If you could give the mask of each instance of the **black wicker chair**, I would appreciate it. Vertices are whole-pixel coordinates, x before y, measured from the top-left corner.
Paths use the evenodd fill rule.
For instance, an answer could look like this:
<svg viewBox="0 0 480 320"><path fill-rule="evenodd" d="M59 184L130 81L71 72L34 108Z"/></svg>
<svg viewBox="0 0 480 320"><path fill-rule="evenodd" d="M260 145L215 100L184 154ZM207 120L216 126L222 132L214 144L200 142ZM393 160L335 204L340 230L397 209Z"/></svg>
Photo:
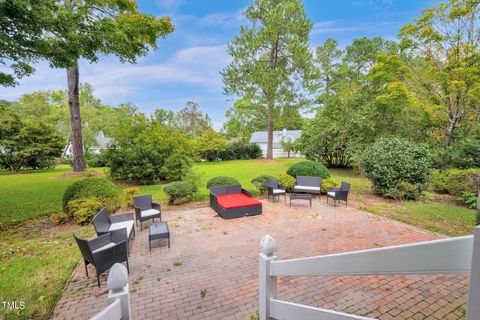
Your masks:
<svg viewBox="0 0 480 320"><path fill-rule="evenodd" d="M277 197L279 198L282 194L285 198L285 203L286 201L286 187L278 184L278 182L276 179L272 179L267 181L267 183L268 199L271 195L272 197L273 202L275 202L275 197Z"/></svg>
<svg viewBox="0 0 480 320"><path fill-rule="evenodd" d="M327 204L328 202L329 197L330 198L334 200L334 207L336 204L337 200L341 201L345 201L345 205L347 206L348 202L348 195L350 188L350 184L346 182L342 182L340 188L328 188L327 191Z"/></svg>
<svg viewBox="0 0 480 320"><path fill-rule="evenodd" d="M137 196L133 198L135 211L136 222L140 221L141 231L143 228L142 224L144 220L145 221L152 219L153 223L155 218L159 218L161 222L161 209L160 204L152 202L152 195L143 195L141 196Z"/></svg>
<svg viewBox="0 0 480 320"><path fill-rule="evenodd" d="M109 215L106 208L102 208L95 216L92 220L97 236L100 236L113 231L120 229L125 228L127 232L127 243L130 237L135 237L134 219L133 214L129 213L120 215Z"/></svg>
<svg viewBox="0 0 480 320"><path fill-rule="evenodd" d="M129 270L128 259L127 236L127 232L125 228L121 229L115 230L93 239L89 240L81 238L74 234L73 235L78 245L83 257L87 277L89 277L87 265L90 264L94 266L96 270L97 282L100 288L100 275L112 267L116 263L126 262L127 270Z"/></svg>

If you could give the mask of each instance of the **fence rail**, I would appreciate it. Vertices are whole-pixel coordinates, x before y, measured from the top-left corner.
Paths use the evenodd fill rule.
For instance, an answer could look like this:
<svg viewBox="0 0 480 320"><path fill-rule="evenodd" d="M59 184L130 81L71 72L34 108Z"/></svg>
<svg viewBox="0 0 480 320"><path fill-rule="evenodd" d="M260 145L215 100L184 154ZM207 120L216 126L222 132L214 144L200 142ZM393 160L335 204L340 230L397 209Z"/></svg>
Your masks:
<svg viewBox="0 0 480 320"><path fill-rule="evenodd" d="M264 236L260 243L261 252L259 258L260 267L259 304L260 319L317 319L328 320L371 319L344 313L287 302L277 299L277 276L333 275L367 275L390 274L452 274L470 273L470 281L467 314L467 320L480 320L480 227L476 227L474 236L468 236L374 249L312 257L279 261L275 255L277 248L275 240L269 235Z"/></svg>

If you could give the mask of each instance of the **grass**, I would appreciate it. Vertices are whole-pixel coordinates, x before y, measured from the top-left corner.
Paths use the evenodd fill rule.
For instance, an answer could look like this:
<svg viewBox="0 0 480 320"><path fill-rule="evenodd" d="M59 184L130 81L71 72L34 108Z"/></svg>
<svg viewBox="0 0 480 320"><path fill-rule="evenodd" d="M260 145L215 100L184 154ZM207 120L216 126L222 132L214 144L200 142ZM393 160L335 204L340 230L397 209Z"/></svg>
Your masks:
<svg viewBox="0 0 480 320"><path fill-rule="evenodd" d="M37 221L3 231L0 235L0 301L9 301L24 302L26 308L22 310L6 310L0 307L0 319L46 319L54 305L60 297L62 289L69 278L72 271L79 261L80 253L76 248L71 234L72 230L83 236L90 236L94 233L92 228L83 228L76 226L69 226L67 231L65 226L52 228L45 232L44 228L49 227L44 223Z"/></svg>
<svg viewBox="0 0 480 320"><path fill-rule="evenodd" d="M63 193L67 187L81 178L64 178L63 175L71 171L70 167L66 165L61 165L51 170L46 170L28 171L16 174L0 173L0 226L13 224L28 220L62 210L62 201ZM102 169L96 169L97 172Z"/></svg>

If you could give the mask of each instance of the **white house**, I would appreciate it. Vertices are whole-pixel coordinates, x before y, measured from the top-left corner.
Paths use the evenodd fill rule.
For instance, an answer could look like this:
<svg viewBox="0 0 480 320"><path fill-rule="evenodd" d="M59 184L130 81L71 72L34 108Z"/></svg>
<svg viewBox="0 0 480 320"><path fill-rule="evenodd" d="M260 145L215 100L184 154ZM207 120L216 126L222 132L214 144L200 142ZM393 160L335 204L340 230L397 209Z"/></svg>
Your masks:
<svg viewBox="0 0 480 320"><path fill-rule="evenodd" d="M302 130L288 130L284 129L281 131L273 131L273 158L287 157L288 153L284 151L281 142L291 139L293 142L301 136ZM263 156L265 157L267 152L268 132L266 131L257 131L252 134L250 141L250 143L255 143L259 145L262 150ZM300 157L302 154L290 152L290 157Z"/></svg>
<svg viewBox="0 0 480 320"><path fill-rule="evenodd" d="M107 148L108 144L110 143L112 139L108 137L105 137L104 132L99 130L96 134L95 139L96 141L95 146L90 147L88 151L92 154L96 154L96 155L100 154L101 151ZM69 141L67 146L65 150L65 154L66 156L70 156L73 154L71 141Z"/></svg>

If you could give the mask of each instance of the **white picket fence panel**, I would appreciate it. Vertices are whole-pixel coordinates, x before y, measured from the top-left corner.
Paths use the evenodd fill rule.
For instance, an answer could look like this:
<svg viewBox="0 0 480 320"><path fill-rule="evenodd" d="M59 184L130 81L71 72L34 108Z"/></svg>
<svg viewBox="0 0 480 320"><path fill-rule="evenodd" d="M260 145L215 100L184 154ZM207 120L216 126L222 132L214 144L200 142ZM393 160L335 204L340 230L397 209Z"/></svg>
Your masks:
<svg viewBox="0 0 480 320"><path fill-rule="evenodd" d="M264 320L272 318L286 320L290 319L325 320L372 319L364 317L283 301L277 299L277 276L294 276L317 275L327 276L397 274L459 274L470 273L470 280L467 310L467 320L480 320L480 227L476 227L473 236L468 236L374 249L312 257L279 261L275 255L277 248L275 240L269 235L264 236L260 242L259 271L260 280L259 289L259 310L260 320Z"/></svg>
<svg viewBox="0 0 480 320"><path fill-rule="evenodd" d="M128 273L126 267L119 263L115 263L112 267L109 273L107 284L109 291L108 299L109 305L100 312L91 318L89 320L131 320L130 297L128 281Z"/></svg>

